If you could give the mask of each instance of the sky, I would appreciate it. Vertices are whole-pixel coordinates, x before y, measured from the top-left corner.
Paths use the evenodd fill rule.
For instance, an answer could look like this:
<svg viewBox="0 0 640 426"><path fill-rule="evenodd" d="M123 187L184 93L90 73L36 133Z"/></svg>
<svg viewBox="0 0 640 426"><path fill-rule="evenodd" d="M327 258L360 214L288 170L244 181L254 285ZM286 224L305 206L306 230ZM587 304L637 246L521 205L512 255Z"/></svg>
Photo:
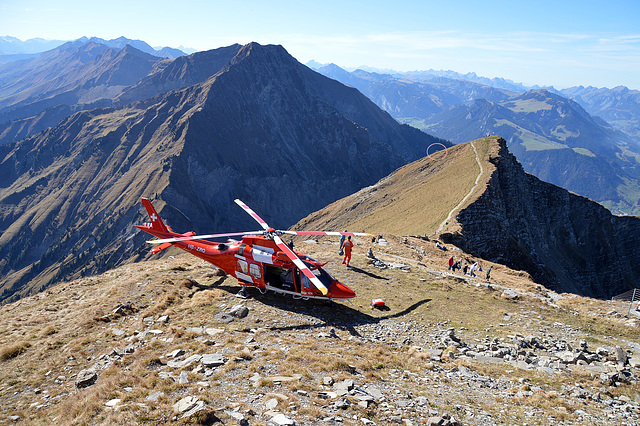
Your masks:
<svg viewBox="0 0 640 426"><path fill-rule="evenodd" d="M621 85L640 90L640 0L483 0L341 1L335 0L313 1L236 1L114 0L99 2L72 0L0 0L0 34L24 39L39 38L54 40L73 40L84 36L111 39L123 36L144 41L154 47L167 46L207 50L238 43L280 44L300 62L334 63L344 68L365 66L401 71L424 70L451 70L461 73L474 72L480 76L505 78L527 85L552 86L559 88L581 85L612 88Z"/></svg>

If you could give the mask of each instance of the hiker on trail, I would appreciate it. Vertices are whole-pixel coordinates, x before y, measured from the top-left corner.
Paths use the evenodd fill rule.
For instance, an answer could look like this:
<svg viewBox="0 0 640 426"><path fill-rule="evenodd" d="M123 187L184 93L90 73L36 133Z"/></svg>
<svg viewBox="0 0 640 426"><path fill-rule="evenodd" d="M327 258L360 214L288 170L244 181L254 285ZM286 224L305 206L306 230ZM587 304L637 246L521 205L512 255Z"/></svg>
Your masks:
<svg viewBox="0 0 640 426"><path fill-rule="evenodd" d="M478 263L476 262L471 266L470 271L470 276L476 277L475 273L474 272L477 268L478 267Z"/></svg>
<svg viewBox="0 0 640 426"><path fill-rule="evenodd" d="M463 274L466 275L469 267L468 264L465 263L465 264L462 270L463 270Z"/></svg>
<svg viewBox="0 0 640 426"><path fill-rule="evenodd" d="M492 265L491 264L486 272L486 280L488 281L490 278L490 274L492 269Z"/></svg>
<svg viewBox="0 0 640 426"><path fill-rule="evenodd" d="M454 265L454 258L455 257L451 256L448 261L448 270L452 270Z"/></svg>
<svg viewBox="0 0 640 426"><path fill-rule="evenodd" d="M462 268L461 265L461 261L459 260L455 262L453 266L453 270L455 273L456 269L460 270Z"/></svg>
<svg viewBox="0 0 640 426"><path fill-rule="evenodd" d="M349 267L349 265L351 258L351 254L352 248L354 245L352 241L351 243L351 236L348 236L342 247L344 251L344 256L343 261L342 263Z"/></svg>

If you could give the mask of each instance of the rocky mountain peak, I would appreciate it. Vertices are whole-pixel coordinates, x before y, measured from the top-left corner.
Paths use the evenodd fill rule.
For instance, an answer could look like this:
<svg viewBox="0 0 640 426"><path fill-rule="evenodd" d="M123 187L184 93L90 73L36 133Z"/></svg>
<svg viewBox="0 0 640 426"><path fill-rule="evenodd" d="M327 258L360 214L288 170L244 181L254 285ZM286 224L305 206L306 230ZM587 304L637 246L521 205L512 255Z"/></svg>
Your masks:
<svg viewBox="0 0 640 426"><path fill-rule="evenodd" d="M228 232L254 229L251 219L237 213L233 200L238 197L251 204L272 225L283 229L312 211L372 183L419 154L438 139L398 123L355 90L313 72L292 58L281 46L263 46L253 43L240 49L238 45L173 60L120 96L117 108L96 109L72 115L50 130L8 146L0 164L2 179L0 230L0 270L5 298L14 297L73 275L90 274L145 255L144 236L134 235L133 223L144 222L139 202L141 195L157 199L160 213L174 229ZM125 104L124 95L144 101Z"/></svg>

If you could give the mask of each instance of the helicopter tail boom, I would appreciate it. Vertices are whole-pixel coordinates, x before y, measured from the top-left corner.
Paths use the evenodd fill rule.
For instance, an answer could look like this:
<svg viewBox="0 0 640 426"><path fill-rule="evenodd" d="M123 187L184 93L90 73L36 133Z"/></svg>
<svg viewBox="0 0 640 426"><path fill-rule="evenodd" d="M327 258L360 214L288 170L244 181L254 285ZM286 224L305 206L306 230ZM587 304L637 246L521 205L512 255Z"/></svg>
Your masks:
<svg viewBox="0 0 640 426"><path fill-rule="evenodd" d="M171 232L164 223L156 211L150 200L146 198L142 198L141 201L146 209L151 220L151 229L155 231L164 232Z"/></svg>

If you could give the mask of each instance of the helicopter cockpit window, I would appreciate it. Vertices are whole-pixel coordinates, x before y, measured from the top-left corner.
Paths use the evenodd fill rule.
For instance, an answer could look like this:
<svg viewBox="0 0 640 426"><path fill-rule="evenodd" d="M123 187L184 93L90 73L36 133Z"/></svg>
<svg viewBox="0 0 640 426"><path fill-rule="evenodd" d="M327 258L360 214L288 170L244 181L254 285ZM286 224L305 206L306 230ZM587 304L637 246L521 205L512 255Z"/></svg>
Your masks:
<svg viewBox="0 0 640 426"><path fill-rule="evenodd" d="M249 267L249 271L250 275L258 279L261 279L262 277L261 268L256 264L250 264Z"/></svg>
<svg viewBox="0 0 640 426"><path fill-rule="evenodd" d="M312 268L312 272L321 282L323 284L328 288L332 283L333 279L325 270L321 268L313 269L315 267L313 265L305 261L302 262L310 269ZM301 274L302 278L302 283L305 288L309 288L312 286L308 278L303 274Z"/></svg>

